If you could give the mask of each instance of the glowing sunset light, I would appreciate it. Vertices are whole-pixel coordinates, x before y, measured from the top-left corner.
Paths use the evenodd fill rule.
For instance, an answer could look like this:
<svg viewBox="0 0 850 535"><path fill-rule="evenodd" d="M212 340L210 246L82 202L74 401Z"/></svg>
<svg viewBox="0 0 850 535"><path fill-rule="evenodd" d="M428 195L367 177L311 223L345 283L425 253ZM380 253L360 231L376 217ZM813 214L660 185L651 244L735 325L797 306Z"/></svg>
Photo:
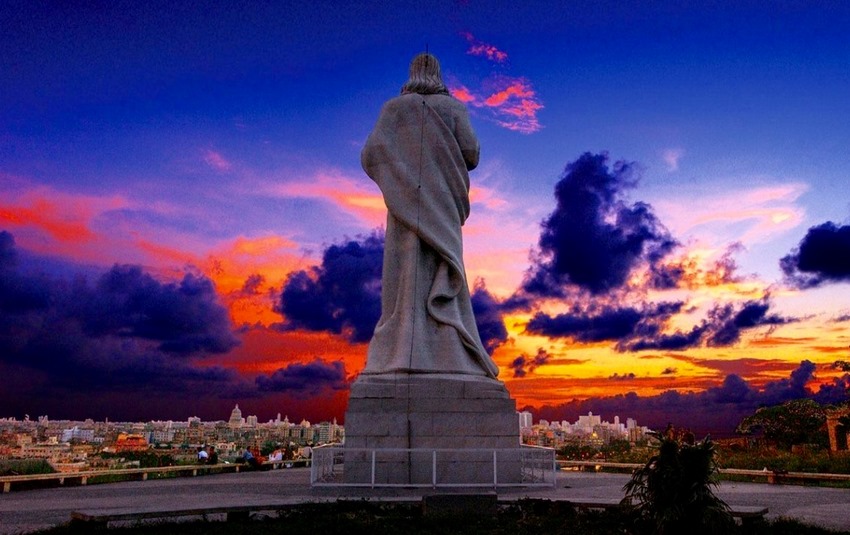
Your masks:
<svg viewBox="0 0 850 535"><path fill-rule="evenodd" d="M514 5L509 21L472 2L428 6L427 14L393 2L377 10L363 2L341 5L335 18L310 3L226 5L213 11L192 6L173 12L139 4L105 5L95 11L27 3L6 9L0 45L12 60L14 75L0 78L0 305L0 417L47 414L52 418L168 419L223 418L236 402L266 420L279 412L312 420L344 418L350 384L362 369L380 306L386 208L380 191L361 169L360 152L383 103L400 92L411 58L425 46L439 58L449 92L466 106L481 149L480 165L470 172L470 215L463 227L464 262L479 330L518 406L553 421L588 413L618 415L649 425L685 422L702 431L725 435L757 407L805 397L823 404L844 401L850 377L830 364L850 358L850 235L846 156L838 148L850 145L846 79L834 75L847 62L845 29L850 7L840 4L796 6L698 5L665 2L636 6L554 6L542 16L538 6Z"/></svg>

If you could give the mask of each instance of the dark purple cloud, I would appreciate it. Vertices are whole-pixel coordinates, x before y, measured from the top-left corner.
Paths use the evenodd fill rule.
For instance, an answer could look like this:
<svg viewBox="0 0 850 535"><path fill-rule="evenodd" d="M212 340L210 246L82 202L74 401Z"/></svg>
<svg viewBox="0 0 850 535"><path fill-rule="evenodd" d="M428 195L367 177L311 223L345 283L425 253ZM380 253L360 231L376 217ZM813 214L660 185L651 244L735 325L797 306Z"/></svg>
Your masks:
<svg viewBox="0 0 850 535"><path fill-rule="evenodd" d="M304 329L314 331L325 331L345 335L351 342L367 342L371 337L381 313L380 291L383 250L383 235L375 234L329 247L324 251L321 265L290 274L284 286L276 310L284 315L284 321L280 326L285 329Z"/></svg>
<svg viewBox="0 0 850 535"><path fill-rule="evenodd" d="M362 343L370 340L381 313L381 284L384 237L378 233L329 247L324 252L321 265L290 274L285 284L275 309L284 315L284 320L278 327L285 330L302 329L313 331L323 331L344 335L349 341ZM492 351L508 338L501 315L501 306L487 290L483 282L477 282L471 295L474 314L481 338L488 351Z"/></svg>
<svg viewBox="0 0 850 535"><path fill-rule="evenodd" d="M562 177L555 187L556 208L542 223L542 230L539 242L539 253L523 284L523 290L529 293L546 296L563 296L562 285L571 284L598 295L623 286L634 269L645 264L655 269L659 285L663 287L675 286L675 278L682 274L660 269L660 262L678 245L656 217L648 204L639 202L629 206L622 198L624 191L635 186L638 180L636 164L619 161L609 168L607 153L595 154L585 153L577 160L567 165Z"/></svg>
<svg viewBox="0 0 850 535"><path fill-rule="evenodd" d="M508 334L502 317L500 304L493 295L488 292L483 281L477 281L471 296L472 307L480 337L487 351L491 353L500 345L508 340Z"/></svg>
<svg viewBox="0 0 850 535"><path fill-rule="evenodd" d="M44 309L48 307L50 302L50 283L41 276L37 275L25 276L18 271L18 255L15 245L14 237L8 231L0 231L0 312L11 314Z"/></svg>
<svg viewBox="0 0 850 535"><path fill-rule="evenodd" d="M776 405L792 399L808 397L809 391L805 385L813 378L816 368L815 364L805 359L796 370L792 371L789 378L769 383L765 386L762 396L764 405Z"/></svg>
<svg viewBox="0 0 850 535"><path fill-rule="evenodd" d="M282 392L295 395L317 396L326 390L343 390L348 388L344 363L340 361L326 362L318 358L308 363L292 363L284 368L280 368L270 375L262 375L256 378L256 383L259 390L266 392Z"/></svg>
<svg viewBox="0 0 850 535"><path fill-rule="evenodd" d="M80 301L71 305L79 315L85 332L91 336L100 337L110 335L125 338L138 338L157 342L160 350L171 353L192 354L201 352L226 353L238 343L232 332L228 313L219 300L212 282L205 277L186 273L180 283L161 283L137 266L116 265L99 279L93 292L83 294Z"/></svg>
<svg viewBox="0 0 850 535"><path fill-rule="evenodd" d="M526 326L527 332L552 337L568 337L576 341L590 343L594 342L630 340L638 336L648 337L657 335L664 323L674 314L680 311L683 303L659 303L657 304L644 304L641 308L631 307L602 306L585 309L575 306L568 312L553 317L541 312L536 313Z"/></svg>
<svg viewBox="0 0 850 535"><path fill-rule="evenodd" d="M657 263L650 266L649 273L648 287L657 290L663 290L674 289L678 287L684 278L686 273L684 267L680 265L670 264L663 264Z"/></svg>
<svg viewBox="0 0 850 535"><path fill-rule="evenodd" d="M760 300L748 301L737 308L731 304L715 305L708 313L704 320L687 331L677 331L669 334L658 332L647 336L639 333L630 339L624 339L619 342L618 349L622 351L661 350L681 350L700 346L719 347L731 346L738 342L743 331L760 326L774 326L790 323L798 320L768 313L770 306L769 298Z"/></svg>
<svg viewBox="0 0 850 535"><path fill-rule="evenodd" d="M536 313L526 325L527 332L552 337L566 337L578 342L589 343L608 341L616 342L617 350L631 352L645 350L681 350L700 346L718 347L731 346L738 342L743 331L760 326L772 326L785 324L796 320L769 313L770 301L766 298L758 301L750 301L736 307L731 304L717 305L710 310L704 320L687 331L664 333L664 327L671 318L682 310L684 302L644 304L639 307L618 307L611 305L595 306L585 309L575 305L570 311L553 317L541 312Z"/></svg>
<svg viewBox="0 0 850 535"><path fill-rule="evenodd" d="M210 354L227 352L238 344L227 311L220 303L211 280L187 273L180 282L160 282L136 266L115 266L91 284L83 276L68 280L26 272L16 266L17 251L11 234L3 231L0 235L0 364L14 370L20 385L31 385L28 391L32 397L57 396L83 388L93 392L118 391L131 392L189 392L224 391L237 379L234 373L216 366L198 366L197 361Z"/></svg>
<svg viewBox="0 0 850 535"><path fill-rule="evenodd" d="M608 379L614 381L631 381L636 379L636 374L632 372L622 374L616 373L609 376Z"/></svg>
<svg viewBox="0 0 850 535"><path fill-rule="evenodd" d="M735 310L732 305L717 306L710 312L706 331L710 333L705 343L711 347L719 347L733 345L739 341L742 330L765 325L782 325L796 320L767 314L770 304L766 299L759 301L750 301L746 303L739 309Z"/></svg>
<svg viewBox="0 0 850 535"><path fill-rule="evenodd" d="M537 352L534 357L523 354L513 360L510 366L513 371L513 377L518 378L525 377L528 373L532 373L538 367L546 364L550 361L551 357L544 349L538 348Z"/></svg>
<svg viewBox="0 0 850 535"><path fill-rule="evenodd" d="M245 296L258 295L261 288L265 281L265 277L260 274L251 274L246 280L239 292L241 295Z"/></svg>
<svg viewBox="0 0 850 535"><path fill-rule="evenodd" d="M826 283L845 282L850 282L850 226L839 226L831 222L820 225L809 229L806 235L794 251L780 260L780 265L789 283L799 288L809 288L819 286Z"/></svg>
<svg viewBox="0 0 850 535"><path fill-rule="evenodd" d="M722 384L702 392L688 392L666 391L656 396L641 396L633 392L608 397L583 400L575 400L555 406L544 406L539 409L527 408L539 418L574 421L580 415L592 412L610 420L615 416L636 418L639 424L658 430L663 429L669 421L677 426L688 427L700 434L710 433L716 436L731 436L742 419L752 414L760 407L780 404L793 399L813 399L823 404L837 403L847 398L842 388L846 384L850 384L850 375L846 375L830 384L822 386L815 393L805 385L813 378L814 365L809 361L802 361L799 367L792 372L789 378L769 383L761 390L754 388L738 375L733 374L727 375Z"/></svg>

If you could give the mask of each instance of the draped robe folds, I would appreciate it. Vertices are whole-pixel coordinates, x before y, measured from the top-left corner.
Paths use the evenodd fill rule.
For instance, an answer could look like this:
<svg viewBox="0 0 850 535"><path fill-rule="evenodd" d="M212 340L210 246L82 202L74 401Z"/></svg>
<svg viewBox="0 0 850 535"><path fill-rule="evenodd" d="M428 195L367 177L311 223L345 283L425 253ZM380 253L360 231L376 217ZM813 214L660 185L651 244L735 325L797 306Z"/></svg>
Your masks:
<svg viewBox="0 0 850 535"><path fill-rule="evenodd" d="M412 93L396 97L385 104L361 154L362 169L380 186L388 211L382 277L382 313L369 346L364 374L411 373L463 374L496 377L498 369L482 345L475 321L464 267L461 228L469 214L469 170L477 165L479 148L464 105L448 95L424 95Z"/></svg>

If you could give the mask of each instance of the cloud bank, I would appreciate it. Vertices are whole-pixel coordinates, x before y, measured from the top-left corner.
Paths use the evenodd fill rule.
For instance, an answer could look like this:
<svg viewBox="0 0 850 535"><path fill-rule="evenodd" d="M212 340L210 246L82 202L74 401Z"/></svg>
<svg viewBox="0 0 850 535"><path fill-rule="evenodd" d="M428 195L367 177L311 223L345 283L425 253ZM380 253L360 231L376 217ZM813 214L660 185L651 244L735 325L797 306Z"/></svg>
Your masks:
<svg viewBox="0 0 850 535"><path fill-rule="evenodd" d="M803 398L812 399L823 404L838 403L846 399L845 389L850 385L850 375L846 375L822 386L815 392L807 384L814 379L816 366L810 361L804 359L788 378L768 383L762 390L755 389L739 375L729 373L719 386L710 388L702 392L678 392L671 389L656 396L640 396L633 392L613 396L572 401L556 405L545 405L539 409L529 408L537 417L556 421L565 420L574 421L581 415L591 411L611 420L614 415L636 417L639 424L662 430L669 421L680 427L688 427L700 434L712 432L730 436L739 422L760 407L780 404L790 400Z"/></svg>
<svg viewBox="0 0 850 535"><path fill-rule="evenodd" d="M284 392L288 394L314 397L322 394L327 390L335 391L344 390L348 388L345 366L342 361L326 362L319 358L307 363L293 363L268 375L262 375L256 378L256 383L259 390L263 392Z"/></svg>
<svg viewBox="0 0 850 535"><path fill-rule="evenodd" d="M279 327L286 330L303 329L314 331L326 331L345 336L349 341L357 343L369 342L381 312L380 298L383 251L383 235L375 234L363 238L328 247L323 253L321 265L291 273L284 286L276 310L285 316Z"/></svg>
<svg viewBox="0 0 850 535"><path fill-rule="evenodd" d="M523 291L542 297L561 297L564 285L574 285L596 296L624 286L633 272L639 267L647 266L661 273L663 261L678 245L654 214L650 205L640 202L628 205L623 198L624 192L638 184L636 164L619 161L609 167L608 155L585 153L577 160L568 164L555 188L556 208L543 222L538 254L523 284ZM666 285L674 284L676 273L666 271L663 276Z"/></svg>
<svg viewBox="0 0 850 535"><path fill-rule="evenodd" d="M780 265L789 283L800 289L816 287L829 283L850 282L850 226L840 226L830 222L810 228L798 247L780 260Z"/></svg>
<svg viewBox="0 0 850 535"><path fill-rule="evenodd" d="M206 356L228 352L239 343L228 315L210 279L187 272L179 282L160 282L138 266L116 265L90 283L81 277L70 280L23 272L18 265L18 252L12 235L4 230L0 235L0 364L30 372L21 374L22 380L32 379L32 394L56 393L56 389L143 390L148 392L224 390L237 382L235 374L221 367L199 365Z"/></svg>
<svg viewBox="0 0 850 535"><path fill-rule="evenodd" d="M283 320L277 327L283 330L295 330L322 331L340 335L354 343L364 343L370 340L381 314L381 285L384 237L381 233L371 235L328 247L324 252L321 265L291 273L282 290L275 310L284 316ZM501 314L501 307L496 300L487 290L483 281L477 281L472 292L471 299L479 333L487 350L491 351L507 340L507 334Z"/></svg>

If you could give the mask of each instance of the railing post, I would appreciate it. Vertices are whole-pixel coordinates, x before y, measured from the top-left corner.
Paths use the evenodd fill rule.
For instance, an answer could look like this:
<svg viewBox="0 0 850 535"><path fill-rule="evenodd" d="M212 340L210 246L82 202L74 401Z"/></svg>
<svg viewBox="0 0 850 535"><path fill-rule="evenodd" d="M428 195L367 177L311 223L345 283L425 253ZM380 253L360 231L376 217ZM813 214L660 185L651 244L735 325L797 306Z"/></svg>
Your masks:
<svg viewBox="0 0 850 535"><path fill-rule="evenodd" d="M373 448L371 458L371 486L373 489L375 485L376 475L376 451Z"/></svg>
<svg viewBox="0 0 850 535"><path fill-rule="evenodd" d="M437 485L437 453L436 449L432 451L432 485L435 489Z"/></svg>

